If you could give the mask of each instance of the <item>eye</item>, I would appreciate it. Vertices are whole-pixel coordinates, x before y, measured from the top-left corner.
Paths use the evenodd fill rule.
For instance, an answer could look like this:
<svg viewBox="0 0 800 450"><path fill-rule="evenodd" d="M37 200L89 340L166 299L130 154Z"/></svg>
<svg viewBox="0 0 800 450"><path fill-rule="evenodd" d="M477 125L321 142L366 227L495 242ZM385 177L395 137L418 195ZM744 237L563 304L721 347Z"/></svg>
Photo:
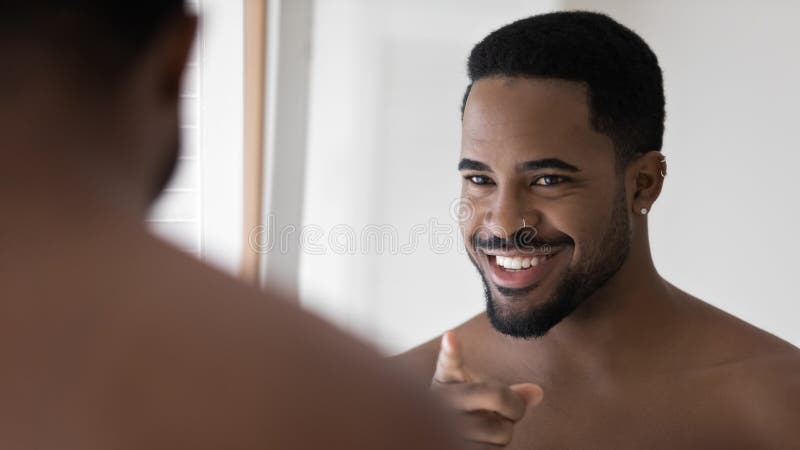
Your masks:
<svg viewBox="0 0 800 450"><path fill-rule="evenodd" d="M493 184L492 180L488 177L481 175L468 175L464 177L464 178L471 183L477 185L482 185Z"/></svg>
<svg viewBox="0 0 800 450"><path fill-rule="evenodd" d="M533 184L539 186L550 186L562 183L568 179L562 176L556 175L545 175L540 177L535 180Z"/></svg>

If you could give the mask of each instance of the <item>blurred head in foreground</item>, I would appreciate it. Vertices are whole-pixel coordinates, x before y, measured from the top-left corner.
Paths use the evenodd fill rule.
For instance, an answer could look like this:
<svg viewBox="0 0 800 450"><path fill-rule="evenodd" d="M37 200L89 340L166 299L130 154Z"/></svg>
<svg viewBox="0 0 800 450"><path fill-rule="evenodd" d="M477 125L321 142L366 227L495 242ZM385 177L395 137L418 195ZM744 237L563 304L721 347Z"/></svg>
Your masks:
<svg viewBox="0 0 800 450"><path fill-rule="evenodd" d="M178 102L182 75L194 37L197 19L186 12L183 0L149 0L131 1L85 0L67 1L45 0L8 0L0 4L0 57L5 62L0 77L0 127L4 142L2 150L8 177L34 174L44 179L68 183L77 191L91 192L100 197L106 196L136 214L143 214L171 175L179 149Z"/></svg>

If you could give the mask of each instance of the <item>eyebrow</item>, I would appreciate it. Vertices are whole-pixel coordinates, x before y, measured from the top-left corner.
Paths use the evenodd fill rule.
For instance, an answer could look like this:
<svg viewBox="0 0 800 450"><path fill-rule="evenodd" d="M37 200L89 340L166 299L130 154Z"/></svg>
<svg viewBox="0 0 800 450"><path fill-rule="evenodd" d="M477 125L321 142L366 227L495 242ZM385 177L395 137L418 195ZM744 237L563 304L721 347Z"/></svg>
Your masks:
<svg viewBox="0 0 800 450"><path fill-rule="evenodd" d="M481 171L492 172L491 168L487 165L481 162L470 159L464 158L459 161L458 167L458 171L467 170L472 170Z"/></svg>
<svg viewBox="0 0 800 450"><path fill-rule="evenodd" d="M533 160L521 163L516 166L517 170L522 171L531 171L541 169L559 169L571 172L580 172L580 169L558 158L545 158L547 159Z"/></svg>
<svg viewBox="0 0 800 450"><path fill-rule="evenodd" d="M542 169L559 169L571 172L580 172L580 169L558 158L547 158L543 159L527 161L519 164L515 168L519 171L530 171ZM471 170L493 172L489 166L479 161L464 158L459 161L458 168L459 171L466 170Z"/></svg>

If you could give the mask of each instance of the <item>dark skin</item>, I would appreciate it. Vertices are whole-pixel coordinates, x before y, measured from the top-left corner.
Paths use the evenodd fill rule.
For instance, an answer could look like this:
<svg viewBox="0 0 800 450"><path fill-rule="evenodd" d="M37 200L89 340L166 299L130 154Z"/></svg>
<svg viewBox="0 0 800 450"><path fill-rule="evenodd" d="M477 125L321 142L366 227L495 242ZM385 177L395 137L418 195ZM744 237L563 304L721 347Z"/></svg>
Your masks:
<svg viewBox="0 0 800 450"><path fill-rule="evenodd" d="M453 449L455 441L424 389L415 389L367 347L297 308L295 300L270 289L262 293L206 266L150 235L142 220L176 155L179 83L194 34L196 18L187 16L175 18L157 35L117 89L94 90L76 81L81 72L45 48L18 42L0 46L0 57L18 62L4 72L0 119L0 204L4 205L0 233L0 430L1 448L116 450L151 449Z"/></svg>
<svg viewBox="0 0 800 450"><path fill-rule="evenodd" d="M619 177L623 177L625 219L630 223L630 251L618 271L569 315L539 339L516 339L499 333L482 313L444 335L396 358L419 371L419 379L443 395L460 414L463 436L478 448L537 449L570 448L616 449L627 448L800 448L800 353L797 348L676 288L657 273L650 254L646 215L640 209L651 210L661 191L667 166L657 148L638 157L617 173L612 140L591 128L585 87L570 81L495 77L475 82L464 112L461 158L482 163L462 165L462 195L474 205L475 213L461 224L469 254L483 273L491 271L492 260L469 240L480 227L512 233L521 227L521 216L545 239L566 235L575 243L564 247L552 270L533 291L514 301L505 298L490 276L488 286L497 302L518 314L543 303L568 268L615 249L603 246L603 233L609 223ZM580 170L575 171L552 167L523 171L524 162L556 158Z"/></svg>

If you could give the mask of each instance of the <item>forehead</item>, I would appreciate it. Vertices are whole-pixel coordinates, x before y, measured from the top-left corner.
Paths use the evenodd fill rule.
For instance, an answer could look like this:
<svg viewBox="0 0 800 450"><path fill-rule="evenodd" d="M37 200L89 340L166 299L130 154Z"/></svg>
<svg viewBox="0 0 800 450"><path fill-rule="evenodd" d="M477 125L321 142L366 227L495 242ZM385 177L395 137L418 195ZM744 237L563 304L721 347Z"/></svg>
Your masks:
<svg viewBox="0 0 800 450"><path fill-rule="evenodd" d="M474 83L465 106L462 128L462 157L472 157L488 162L507 159L516 161L522 158L531 159L535 157L558 157L573 163L590 162L598 157L613 158L613 145L608 137L597 132L591 127L587 88L580 83L554 79L493 77L480 80Z"/></svg>

